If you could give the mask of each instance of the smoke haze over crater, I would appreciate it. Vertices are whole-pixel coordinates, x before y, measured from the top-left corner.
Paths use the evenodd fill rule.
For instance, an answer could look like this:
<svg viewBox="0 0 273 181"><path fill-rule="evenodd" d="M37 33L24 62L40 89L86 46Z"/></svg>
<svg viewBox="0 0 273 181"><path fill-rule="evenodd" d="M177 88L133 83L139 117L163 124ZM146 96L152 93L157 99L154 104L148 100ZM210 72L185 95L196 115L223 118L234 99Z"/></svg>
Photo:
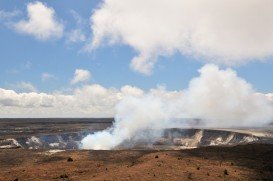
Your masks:
<svg viewBox="0 0 273 181"><path fill-rule="evenodd" d="M257 93L253 90L252 86L243 79L237 76L236 72L231 69L221 70L216 65L208 64L203 67L199 70L200 76L192 79L187 89L176 92L168 92L163 89L154 90L148 93L137 96L126 96L117 104L117 112L114 125L110 129L99 132L88 136L82 140L82 146L86 149L110 149L133 137L139 132L148 129L158 129L167 128L173 125L177 125L176 119L181 118L200 118L202 121L202 126L215 127L261 126L269 124L273 117L273 103L266 95ZM180 122L179 127L192 126L185 122Z"/></svg>

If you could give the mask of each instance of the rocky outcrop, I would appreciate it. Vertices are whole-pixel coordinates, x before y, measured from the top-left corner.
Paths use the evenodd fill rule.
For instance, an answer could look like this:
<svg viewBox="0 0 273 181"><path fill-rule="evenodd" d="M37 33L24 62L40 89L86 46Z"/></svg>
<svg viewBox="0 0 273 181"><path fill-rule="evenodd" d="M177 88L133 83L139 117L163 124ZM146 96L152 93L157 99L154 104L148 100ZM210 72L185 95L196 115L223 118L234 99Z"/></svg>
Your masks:
<svg viewBox="0 0 273 181"><path fill-rule="evenodd" d="M273 137L263 137L254 135L250 133L227 130L199 129L187 129L171 128L173 129L155 130L145 130L145 136L139 136L143 133L140 133L130 140L127 140L115 149L187 149L208 146L230 146L242 144L255 143L266 143L273 144ZM80 149L80 141L90 132L86 132L66 133L58 134L54 134L20 137L9 139L4 139L0 140L0 149L20 148L35 149Z"/></svg>

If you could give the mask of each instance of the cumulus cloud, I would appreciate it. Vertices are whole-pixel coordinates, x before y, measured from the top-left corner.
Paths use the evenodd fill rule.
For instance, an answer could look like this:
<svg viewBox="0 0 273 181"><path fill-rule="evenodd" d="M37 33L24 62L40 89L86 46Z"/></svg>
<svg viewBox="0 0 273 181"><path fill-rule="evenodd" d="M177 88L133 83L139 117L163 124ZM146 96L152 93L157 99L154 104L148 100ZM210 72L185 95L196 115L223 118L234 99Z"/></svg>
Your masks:
<svg viewBox="0 0 273 181"><path fill-rule="evenodd" d="M77 88L72 91L72 93L67 94L59 92L51 93L44 93L30 92L18 93L13 90L9 90L0 88L0 117L113 117L115 113L115 105L125 96L131 95L134 96L138 95L143 91L135 87L126 86L119 89L102 87L101 85L95 84L90 85L86 85L80 88Z"/></svg>
<svg viewBox="0 0 273 181"><path fill-rule="evenodd" d="M18 82L14 84L10 84L10 87L14 89L19 92L37 92L37 91L36 87L29 82L21 81L22 82Z"/></svg>
<svg viewBox="0 0 273 181"><path fill-rule="evenodd" d="M270 93L266 94L266 96L269 100L273 101L273 93Z"/></svg>
<svg viewBox="0 0 273 181"><path fill-rule="evenodd" d="M54 96L43 93L30 92L28 93L18 93L14 92L16 91L3 89L1 87L0 91L1 95L0 102L1 108L8 111L6 113L10 113L9 117L10 116L12 116L12 112L13 112L18 115L23 113L21 112L15 112L20 108L27 108L29 109L43 107L49 107L53 106L54 100ZM5 116L5 111L1 111L1 117L4 113Z"/></svg>
<svg viewBox="0 0 273 181"><path fill-rule="evenodd" d="M144 120L141 124L145 127L159 127L163 125L161 120L169 125L173 119L180 118L199 118L203 120L203 126L229 127L234 125L239 126L257 126L265 124L273 118L273 93L264 94L256 92L249 83L237 76L236 72L231 69L220 69L215 65L209 65L202 67L199 71L200 75L191 80L187 89L172 91L167 91L163 86L145 91L137 87L126 85L119 89L115 88L106 88L98 84L89 84L74 88L69 92L38 93L36 88L30 83L26 82L19 82L9 87L15 90L0 89L0 117L10 116L39 117L80 117L84 116L89 117L116 117L116 125L121 120L127 124L127 121L138 124L139 120Z"/></svg>
<svg viewBox="0 0 273 181"><path fill-rule="evenodd" d="M89 81L91 77L91 73L87 70L80 69L76 69L74 74L74 78L71 80L71 84L76 84L81 82L85 82Z"/></svg>
<svg viewBox="0 0 273 181"><path fill-rule="evenodd" d="M14 27L18 32L34 36L36 39L41 40L47 40L53 38L58 38L62 37L64 28L62 23L57 20L54 9L41 2L37 1L38 2L29 3L27 6L28 19L26 20L21 20L18 22L14 24Z"/></svg>
<svg viewBox="0 0 273 181"><path fill-rule="evenodd" d="M146 74L151 73L158 56L169 56L177 52L187 56L191 56L209 62L231 65L239 64L254 60L263 60L273 55L273 37L271 32L273 31L273 1L268 0L264 1L256 0L225 0L221 1L207 0L175 0L171 1L163 0L104 0L101 4L94 12L91 17L91 27L93 34L93 38L88 49L93 49L99 46L103 43L114 44L119 43L131 46L137 51L138 55L132 59L131 66L134 70Z"/></svg>
<svg viewBox="0 0 273 181"><path fill-rule="evenodd" d="M121 93L125 95L140 96L144 94L144 91L136 87L131 86L127 85L123 86L121 89Z"/></svg>
<svg viewBox="0 0 273 181"><path fill-rule="evenodd" d="M264 126L273 121L273 103L271 97L273 95L257 93L253 90L252 86L243 79L237 76L236 72L230 69L222 70L215 65L208 64L199 70L200 76L191 80L188 88L184 90L169 92L161 88L152 90L145 94L141 94L138 96L125 96L117 105L117 111L114 124L111 128L89 135L82 140L82 147L86 149L111 149L122 143L123 141L132 139L138 132L150 129L160 129L172 127L183 127L196 126L224 128L231 127L245 126L249 127ZM196 119L200 119L199 123L192 124L188 119Z"/></svg>

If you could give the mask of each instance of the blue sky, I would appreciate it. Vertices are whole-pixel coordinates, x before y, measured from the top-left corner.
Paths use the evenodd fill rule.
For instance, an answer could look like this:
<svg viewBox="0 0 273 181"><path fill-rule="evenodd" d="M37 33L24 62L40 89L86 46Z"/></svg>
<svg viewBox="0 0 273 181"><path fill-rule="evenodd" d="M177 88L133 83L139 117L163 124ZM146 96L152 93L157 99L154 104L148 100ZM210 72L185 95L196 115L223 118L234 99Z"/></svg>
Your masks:
<svg viewBox="0 0 273 181"><path fill-rule="evenodd" d="M18 82L28 82L35 86L41 92L51 92L57 90L64 90L72 86L70 83L76 69L84 69L90 71L92 76L90 83L97 83L105 87L114 87L118 88L124 85L133 85L145 90L156 87L159 85L165 85L168 90L177 90L186 88L190 80L198 75L197 70L204 65L204 61L195 59L190 56L185 56L180 53L175 53L169 56L159 56L157 64L155 66L151 75L144 75L131 69L129 65L131 60L137 53L135 49L128 45L124 44L109 46L102 46L90 52L83 51L84 47L92 37L92 33L89 19L94 9L98 7L100 1L96 0L86 0L76 1L70 0L64 1L42 1L49 7L54 8L58 20L64 24L64 34L77 27L76 21L73 17L71 11L76 12L84 21L81 29L84 33L87 40L84 42L68 43L65 35L61 38L44 41L38 40L32 36L16 32L13 28L8 25L6 19L0 19L0 49L2 50L0 54L0 87L9 89ZM265 62L255 61L232 67L237 71L239 76L245 79L254 86L255 90L265 93L273 91L273 65L272 58L268 58ZM22 19L27 19L26 7L28 3L33 1L10 0L8 1L0 1L0 10L7 12L11 12L15 10L21 11L19 15L12 18L10 21L16 22ZM54 78L46 81L41 81L41 76L44 73L54 74Z"/></svg>

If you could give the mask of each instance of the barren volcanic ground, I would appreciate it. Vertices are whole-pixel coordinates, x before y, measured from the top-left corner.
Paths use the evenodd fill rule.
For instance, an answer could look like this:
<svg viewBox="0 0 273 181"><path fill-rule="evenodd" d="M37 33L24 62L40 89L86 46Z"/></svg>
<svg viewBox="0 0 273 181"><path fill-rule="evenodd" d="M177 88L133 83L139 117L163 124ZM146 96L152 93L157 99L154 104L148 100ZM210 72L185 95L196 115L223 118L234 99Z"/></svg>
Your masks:
<svg viewBox="0 0 273 181"><path fill-rule="evenodd" d="M273 180L273 144L272 127L253 129L188 129L183 129L175 128L163 130L157 137L150 138L147 140L142 137L134 140L128 140L115 149L110 151L80 150L79 144L81 139L88 134L111 126L113 119L0 119L0 181L15 180L114 180Z"/></svg>
<svg viewBox="0 0 273 181"><path fill-rule="evenodd" d="M159 151L151 150L125 150L103 151L88 151L84 150L78 151L67 151L55 153L51 153L41 150L15 149L10 150L6 149L0 150L0 180L45 180L113 180L273 180L273 145L267 145L253 144L251 145L243 145L232 147L207 147L188 150Z"/></svg>

